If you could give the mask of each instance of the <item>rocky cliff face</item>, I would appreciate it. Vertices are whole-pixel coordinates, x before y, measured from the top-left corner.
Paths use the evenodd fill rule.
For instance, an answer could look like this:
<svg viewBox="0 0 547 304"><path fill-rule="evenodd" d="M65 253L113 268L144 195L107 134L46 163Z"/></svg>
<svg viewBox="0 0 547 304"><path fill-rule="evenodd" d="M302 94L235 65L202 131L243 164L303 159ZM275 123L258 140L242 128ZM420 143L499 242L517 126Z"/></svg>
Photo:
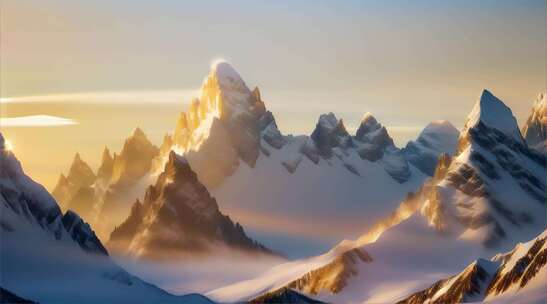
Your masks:
<svg viewBox="0 0 547 304"><path fill-rule="evenodd" d="M547 94L543 93L539 95L534 103L531 113L522 129L523 136L528 144L530 146L544 152L547 152Z"/></svg>
<svg viewBox="0 0 547 304"><path fill-rule="evenodd" d="M240 225L221 213L215 200L209 193L203 184L198 181L197 176L191 169L187 160L171 152L169 159L154 185L148 188L142 205L138 200L134 205L131 213L124 223L115 229L111 235L110 244L115 248L127 251L132 254L145 257L172 256L181 256L199 253L211 253L218 245L250 252L271 254L268 249L248 238Z"/></svg>
<svg viewBox="0 0 547 304"><path fill-rule="evenodd" d="M320 155L325 158L329 158L333 156L333 152L332 149L338 147L342 149L348 148L352 146L352 140L345 127L342 120L338 120L332 112L330 113L321 115L317 124L311 135L311 138L315 144L319 154Z"/></svg>

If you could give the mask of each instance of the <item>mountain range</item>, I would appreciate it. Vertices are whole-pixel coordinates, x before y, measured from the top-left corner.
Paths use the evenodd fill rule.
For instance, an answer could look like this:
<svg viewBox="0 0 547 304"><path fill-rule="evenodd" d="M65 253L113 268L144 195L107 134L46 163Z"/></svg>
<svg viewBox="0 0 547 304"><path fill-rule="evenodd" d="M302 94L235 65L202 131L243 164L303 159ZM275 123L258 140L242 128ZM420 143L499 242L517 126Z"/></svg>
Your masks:
<svg viewBox="0 0 547 304"><path fill-rule="evenodd" d="M13 153L5 148L5 140L0 132L0 228L2 233L0 250L2 301L18 301L22 299L42 303L95 303L116 302L149 303L153 302L170 303L212 303L208 299L200 295L175 296L130 274L111 260L107 251L88 224L76 212L68 211L63 214L57 203L44 187L35 182L23 172L21 165Z"/></svg>
<svg viewBox="0 0 547 304"><path fill-rule="evenodd" d="M546 188L547 156L526 143L509 108L491 93L485 90L470 113L459 136L456 152L453 157L443 154L439 160L432 178L428 179L420 189L407 197L391 215L378 222L375 227L354 241L343 241L323 255L290 262L278 266L257 278L233 284L207 293L211 298L221 301L247 301L268 292L289 288L326 302L391 302L403 299L412 291L416 290L440 274L454 272L478 257L491 257L500 251L510 249L517 241L528 241L542 233L547 227L547 207ZM419 294L419 304L426 301Z"/></svg>
<svg viewBox="0 0 547 304"><path fill-rule="evenodd" d="M317 302L398 302L409 303L474 301L504 299L526 294L540 302L547 297L534 286L546 286L540 278L545 271L545 230L547 226L547 155L545 151L547 119L545 94L539 95L524 126L520 129L510 108L488 90L482 91L460 131L447 121L435 121L426 126L417 138L401 149L396 146L386 128L370 112L364 115L355 134L349 134L342 120L331 113L321 114L311 135L285 135L279 129L273 113L268 111L258 88L250 89L232 66L225 62L217 62L203 82L200 94L178 118L172 134L166 134L158 149L138 127L128 139L119 155L105 149L100 167L95 173L77 154L66 176L62 175L52 194L66 210L64 216L51 196L34 205L23 194L16 195L42 226L52 227L54 236L67 234L83 251L106 257L108 251L100 242L107 240L107 248L139 258L192 257L199 255L225 254L224 249L276 256L275 248L270 249L248 236L242 225L231 219L243 214L251 214L241 222L267 219L270 229L293 229L283 225L288 222L308 223L316 236L331 232L339 239L364 231L357 239L341 241L323 254L282 263L256 277L212 290L205 295L219 302L269 302L274 301ZM24 298L34 299L32 294L14 284L5 287ZM341 233L336 230L341 218L351 223L351 228ZM96 236L79 214L101 233ZM23 183L13 189L26 189Z"/></svg>
<svg viewBox="0 0 547 304"><path fill-rule="evenodd" d="M335 203L340 216L346 216L364 227L389 214L408 193L416 190L430 174L440 154L454 152L458 134L456 129L446 121L433 122L426 127L418 139L402 149L396 147L386 128L370 113L366 112L354 136L348 133L343 122L332 113L321 115L311 136L283 135L279 130L273 114L267 110L258 88L250 89L231 65L225 62L220 62L213 66L203 82L200 97L193 100L188 109L179 115L173 134L167 134L159 148L153 145L138 127L126 141L121 152L112 156L106 147L103 153L102 164L95 173L77 154L66 178L63 174L52 193L65 209L74 209L95 228L103 241L109 240L111 232L139 209L132 204L137 199L144 200L147 189L163 171L172 151L184 156L200 181L224 210L237 215L241 212L266 216L276 221L283 221L287 216L286 210L292 210L290 217L316 217L335 225L337 218L332 214ZM360 228L352 228L348 233L358 233ZM356 214L366 214L364 219Z"/></svg>

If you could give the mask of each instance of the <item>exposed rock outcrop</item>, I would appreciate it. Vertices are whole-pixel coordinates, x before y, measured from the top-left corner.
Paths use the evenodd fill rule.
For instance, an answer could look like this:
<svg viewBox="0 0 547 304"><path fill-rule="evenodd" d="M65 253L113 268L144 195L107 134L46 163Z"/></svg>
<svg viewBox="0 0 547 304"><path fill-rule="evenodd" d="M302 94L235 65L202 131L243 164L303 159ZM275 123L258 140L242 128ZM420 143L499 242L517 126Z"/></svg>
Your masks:
<svg viewBox="0 0 547 304"><path fill-rule="evenodd" d="M237 223L233 223L229 217L221 213L215 200L198 180L197 176L192 170L188 161L173 152L169 152L169 159L154 185L149 187L142 205L138 200L134 205L128 218L111 233L110 245L138 256L151 257L158 257L164 254L181 256L198 253L207 254L217 246L224 246L249 252L271 254L271 251L247 237L241 226Z"/></svg>

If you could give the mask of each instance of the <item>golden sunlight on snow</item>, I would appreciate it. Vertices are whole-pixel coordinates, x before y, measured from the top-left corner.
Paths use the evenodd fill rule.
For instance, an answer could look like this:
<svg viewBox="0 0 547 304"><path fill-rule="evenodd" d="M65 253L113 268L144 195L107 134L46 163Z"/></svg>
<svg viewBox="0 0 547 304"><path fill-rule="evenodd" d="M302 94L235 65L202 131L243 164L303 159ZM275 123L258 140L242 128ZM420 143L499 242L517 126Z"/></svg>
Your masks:
<svg viewBox="0 0 547 304"><path fill-rule="evenodd" d="M14 149L13 143L10 140L6 139L4 143L5 149L5 150L9 151L13 151Z"/></svg>

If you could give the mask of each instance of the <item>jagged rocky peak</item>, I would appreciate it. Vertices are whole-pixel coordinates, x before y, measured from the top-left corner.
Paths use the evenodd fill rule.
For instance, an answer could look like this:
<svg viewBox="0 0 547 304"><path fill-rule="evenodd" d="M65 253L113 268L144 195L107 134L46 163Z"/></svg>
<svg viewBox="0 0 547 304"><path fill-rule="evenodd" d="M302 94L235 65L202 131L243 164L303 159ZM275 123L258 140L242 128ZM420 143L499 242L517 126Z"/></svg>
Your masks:
<svg viewBox="0 0 547 304"><path fill-rule="evenodd" d="M81 185L86 186L92 185L95 181L96 177L91 168L86 162L82 160L80 154L76 153L71 166L69 170L69 175L68 173L67 179L72 182L77 183Z"/></svg>
<svg viewBox="0 0 547 304"><path fill-rule="evenodd" d="M386 128L380 124L370 112L367 112L363 117L357 130L355 138L359 145L357 149L359 154L362 159L366 159L370 161L376 161L384 157L385 152L389 150L394 157L399 161L396 162L401 163L400 158L398 154L392 138L389 135ZM406 168L401 178L404 176L408 177L409 170Z"/></svg>
<svg viewBox="0 0 547 304"><path fill-rule="evenodd" d="M166 178L173 181L184 180L193 183L198 183L197 176L192 170L188 161L183 157L178 156L174 151L171 151L169 155L168 161L165 166L164 173Z"/></svg>
<svg viewBox="0 0 547 304"><path fill-rule="evenodd" d="M60 174L59 178L57 182L57 186L59 187L60 186L67 186L69 182L68 181L67 177L63 174Z"/></svg>
<svg viewBox="0 0 547 304"><path fill-rule="evenodd" d="M511 138L519 142L524 142L518 126L516 119L513 115L511 109L489 91L485 89L471 111L467 118L461 135L464 136L472 129L479 127L479 125L483 125L489 128L498 130Z"/></svg>
<svg viewBox="0 0 547 304"><path fill-rule="evenodd" d="M529 148L523 141L510 109L488 91L484 91L481 98L473 109L460 136L457 151L450 166L435 188L430 199L424 206L431 224L441 224L442 230L454 232L462 227L475 232L471 238L487 247L492 248L501 246L513 237L522 237L521 234L529 235L543 228L546 218L547 186L544 181L547 167L547 157Z"/></svg>
<svg viewBox="0 0 547 304"><path fill-rule="evenodd" d="M97 179L103 180L104 182L108 182L110 179L112 175L114 160L111 154L109 149L105 146L104 150L103 151L101 164L97 172Z"/></svg>
<svg viewBox="0 0 547 304"><path fill-rule="evenodd" d="M528 145L542 151L547 152L547 94L542 93L539 94L534 103L531 113L522 129L523 135Z"/></svg>
<svg viewBox="0 0 547 304"><path fill-rule="evenodd" d="M409 141L403 151L406 159L421 171L426 174L432 176L434 172L437 161L442 153L446 153L452 155L456 149L459 135L459 131L449 122L445 120L430 122L421 132L415 141Z"/></svg>
<svg viewBox="0 0 547 304"><path fill-rule="evenodd" d="M259 90L255 88L255 92L251 92L239 74L228 62L219 60L212 64L210 73L203 83L201 91L201 97L197 105L200 111L205 112L215 112L220 119L224 120L228 120L236 118L240 115L252 114L253 107L258 103L259 106L261 102Z"/></svg>
<svg viewBox="0 0 547 304"><path fill-rule="evenodd" d="M269 124L266 108L258 88L251 91L234 68L228 63L224 61L217 61L211 67L210 73L203 82L199 98L194 98L186 111L179 116L173 138L174 145L185 154L192 167L208 187L213 187L217 185L227 176L231 175L238 166L240 160L254 167L261 148L261 138L274 147L280 146L282 140L275 124Z"/></svg>
<svg viewBox="0 0 547 304"><path fill-rule="evenodd" d="M134 182L149 172L153 158L158 155L159 148L152 144L142 130L138 126L129 138L127 138L119 155L115 154L113 158L112 181L114 183L122 182L123 183Z"/></svg>
<svg viewBox="0 0 547 304"><path fill-rule="evenodd" d="M88 189L94 184L97 178L88 164L84 161L82 159L79 153L76 153L67 176L61 174L61 175L52 193L52 194L62 207L66 207L79 190L83 188Z"/></svg>
<svg viewBox="0 0 547 304"><path fill-rule="evenodd" d="M173 146L173 137L169 134L165 134L161 145L160 148L160 152L161 154L166 153L170 151L172 146Z"/></svg>
<svg viewBox="0 0 547 304"><path fill-rule="evenodd" d="M391 146L394 146L393 140L389 135L386 128L380 124L370 112L367 112L363 117L359 127L356 133L356 139L363 142L373 144L383 148Z"/></svg>
<svg viewBox="0 0 547 304"><path fill-rule="evenodd" d="M331 112L327 114L321 114L314 130L311 135L311 137L320 155L326 158L329 158L333 155L332 148L339 147L344 149L350 147L352 144L352 140L345 127L342 120L338 120L334 114Z"/></svg>
<svg viewBox="0 0 547 304"><path fill-rule="evenodd" d="M270 253L268 249L248 238L240 225L221 213L215 200L199 180L186 159L171 151L163 171L159 176L155 184L147 189L143 203L136 202L129 217L111 234L109 246L138 256L153 257L158 257L164 254L185 255L196 253L210 253L215 246L220 245L253 252Z"/></svg>

